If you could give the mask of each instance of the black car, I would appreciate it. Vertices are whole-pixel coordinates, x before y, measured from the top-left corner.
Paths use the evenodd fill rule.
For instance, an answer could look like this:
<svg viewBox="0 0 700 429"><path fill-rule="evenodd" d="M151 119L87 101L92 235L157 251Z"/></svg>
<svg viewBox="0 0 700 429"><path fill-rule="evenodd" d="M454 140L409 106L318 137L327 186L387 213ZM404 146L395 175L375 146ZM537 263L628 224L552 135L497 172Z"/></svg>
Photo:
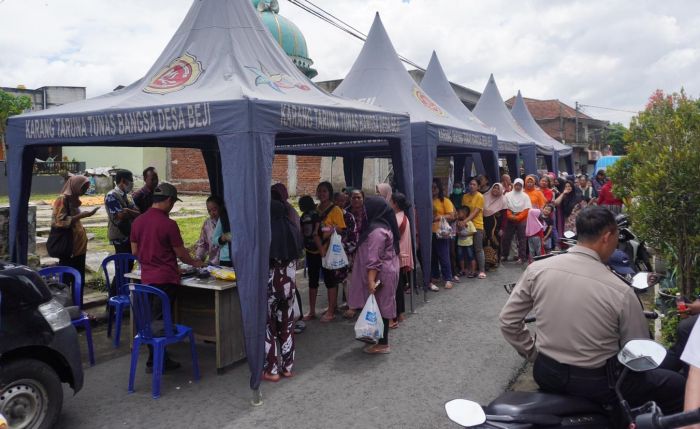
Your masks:
<svg viewBox="0 0 700 429"><path fill-rule="evenodd" d="M0 414L8 421L10 428L52 428L60 415L63 399L63 383L68 383L76 394L83 386L83 371L77 334L67 311L54 297L40 276L28 267L0 261Z"/></svg>

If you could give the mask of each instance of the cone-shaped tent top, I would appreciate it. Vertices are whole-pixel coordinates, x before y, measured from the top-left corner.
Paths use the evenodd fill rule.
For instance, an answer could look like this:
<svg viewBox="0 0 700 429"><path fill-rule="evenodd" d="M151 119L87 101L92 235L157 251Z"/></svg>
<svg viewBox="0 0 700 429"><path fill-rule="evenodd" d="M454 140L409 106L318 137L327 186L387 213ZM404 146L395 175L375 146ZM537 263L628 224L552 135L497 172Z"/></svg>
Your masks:
<svg viewBox="0 0 700 429"><path fill-rule="evenodd" d="M572 148L556 140L547 134L537 123L529 111L524 101L520 91L518 91L515 102L511 110L511 114L516 121L527 133L538 141L552 146L559 156L569 156L572 152Z"/></svg>
<svg viewBox="0 0 700 429"><path fill-rule="evenodd" d="M344 100L330 95L315 86L290 60L279 45L273 40L249 0L207 0L194 2L184 20L157 60L142 79L120 90L94 98L60 106L47 111L39 111L28 115L39 116L109 109L125 109L150 106L253 99L353 108L368 110L379 110L353 100Z"/></svg>
<svg viewBox="0 0 700 429"><path fill-rule="evenodd" d="M379 107L331 95L319 89L298 70L265 28L249 0L195 0L182 24L146 76L126 88L103 96L42 111L16 116L8 121L8 157L10 205L10 244L13 261L27 263L27 207L31 185L34 147L41 145L179 146L201 149L207 166L213 193L223 193L234 239L231 248L237 272L247 358L251 373L250 386L256 389L260 384L264 354L270 240L270 185L276 145L326 145L342 156L358 147L388 149L395 166L395 175L404 186L413 183L409 117L388 112ZM355 141L353 148L337 148L334 143ZM246 195L246 204L238 204L241 195ZM412 201L412 190L409 186L405 193ZM233 359L233 350L226 355Z"/></svg>
<svg viewBox="0 0 700 429"><path fill-rule="evenodd" d="M463 104L455 93L450 84L440 63L435 51L433 51L430 61L420 85L426 94L447 110L451 115L464 121L474 130L480 132L488 134L495 134L495 130L485 124L480 120Z"/></svg>
<svg viewBox="0 0 700 429"><path fill-rule="evenodd" d="M475 131L465 121L455 117L428 96L410 76L402 64L377 13L374 20L362 50L345 78L333 93L345 97L361 100L393 111L410 113L411 123L425 122L470 131ZM484 142L486 147L491 148L491 139L485 137Z"/></svg>
<svg viewBox="0 0 700 429"><path fill-rule="evenodd" d="M512 142L516 142L519 146L537 144L537 150L541 153L552 153L552 149L545 145L539 144L519 126L509 111L504 102L495 81L493 75L490 75L488 82L482 94L473 111L476 116L486 124L496 129L498 136L505 141Z"/></svg>
<svg viewBox="0 0 700 429"><path fill-rule="evenodd" d="M421 224L418 228L421 243L429 243L431 239L432 205L431 187L434 164L437 157L438 149L461 151L472 149L481 151L492 171L497 171L496 138L492 133L478 132L464 120L454 116L428 96L413 80L403 66L390 40L378 14L377 14L361 51L350 71L333 93L365 101L395 111L410 113L415 199L417 216ZM430 251L427 247L421 255L424 267L430 267ZM425 285L429 284L430 270L424 270Z"/></svg>

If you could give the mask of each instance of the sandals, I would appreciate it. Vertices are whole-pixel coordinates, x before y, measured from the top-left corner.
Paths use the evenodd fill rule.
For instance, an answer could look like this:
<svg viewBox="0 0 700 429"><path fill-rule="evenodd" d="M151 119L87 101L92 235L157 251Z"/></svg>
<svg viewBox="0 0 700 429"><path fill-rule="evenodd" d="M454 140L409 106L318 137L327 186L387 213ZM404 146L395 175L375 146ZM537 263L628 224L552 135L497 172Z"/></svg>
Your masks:
<svg viewBox="0 0 700 429"><path fill-rule="evenodd" d="M431 283L429 287L430 290L436 292L440 291L439 290L439 289L435 284Z"/></svg>
<svg viewBox="0 0 700 429"><path fill-rule="evenodd" d="M303 316L302 320L305 321L313 320L317 318L316 315L317 314L308 313L307 314Z"/></svg>
<svg viewBox="0 0 700 429"><path fill-rule="evenodd" d="M278 374L271 374L267 372L264 372L262 378L263 380L273 382L278 382L281 378L282 377Z"/></svg>
<svg viewBox="0 0 700 429"><path fill-rule="evenodd" d="M347 309L343 314L343 318L348 319L354 319L357 313L355 310L351 309Z"/></svg>
<svg viewBox="0 0 700 429"><path fill-rule="evenodd" d="M327 323L331 322L335 320L335 314L333 314L329 316L328 313L324 313L322 317L318 320L323 323Z"/></svg>
<svg viewBox="0 0 700 429"><path fill-rule="evenodd" d="M394 320L393 320L389 322L389 328L391 329L395 329L399 328L399 324L398 321Z"/></svg>
<svg viewBox="0 0 700 429"><path fill-rule="evenodd" d="M475 273L470 273L466 276L469 278L476 278L477 276L477 274Z"/></svg>
<svg viewBox="0 0 700 429"><path fill-rule="evenodd" d="M484 272L480 272L482 273L479 273L478 278L480 279L484 279L486 278L486 274Z"/></svg>
<svg viewBox="0 0 700 429"><path fill-rule="evenodd" d="M452 289L454 286L452 282L448 281L447 281L444 286L445 289Z"/></svg>
<svg viewBox="0 0 700 429"><path fill-rule="evenodd" d="M374 344L367 347L363 348L363 352L369 354L389 354L390 352L390 347L387 345Z"/></svg>

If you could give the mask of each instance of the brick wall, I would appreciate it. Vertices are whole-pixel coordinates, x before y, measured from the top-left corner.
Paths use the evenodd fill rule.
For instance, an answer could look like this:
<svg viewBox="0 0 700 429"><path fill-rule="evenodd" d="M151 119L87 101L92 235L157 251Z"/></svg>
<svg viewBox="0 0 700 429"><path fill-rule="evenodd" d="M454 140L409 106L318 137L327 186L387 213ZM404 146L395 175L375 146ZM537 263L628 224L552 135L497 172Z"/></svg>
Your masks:
<svg viewBox="0 0 700 429"><path fill-rule="evenodd" d="M177 187L179 192L188 192L209 193L210 190L206 167L200 150L196 149L174 148L170 148L170 171L168 180L174 183Z"/></svg>
<svg viewBox="0 0 700 429"><path fill-rule="evenodd" d="M170 171L168 180L174 183L180 192L210 193L210 189L205 165L200 149L170 148ZM290 194L303 195L307 194L314 195L317 186L321 179L321 157L315 156L297 157L297 190L289 189ZM281 182L288 185L288 155L275 155L272 170L272 183Z"/></svg>
<svg viewBox="0 0 700 429"><path fill-rule="evenodd" d="M321 163L322 157L318 156L299 156L297 159L297 184L296 195L315 195L316 188L321 179ZM294 193L291 190L290 193Z"/></svg>

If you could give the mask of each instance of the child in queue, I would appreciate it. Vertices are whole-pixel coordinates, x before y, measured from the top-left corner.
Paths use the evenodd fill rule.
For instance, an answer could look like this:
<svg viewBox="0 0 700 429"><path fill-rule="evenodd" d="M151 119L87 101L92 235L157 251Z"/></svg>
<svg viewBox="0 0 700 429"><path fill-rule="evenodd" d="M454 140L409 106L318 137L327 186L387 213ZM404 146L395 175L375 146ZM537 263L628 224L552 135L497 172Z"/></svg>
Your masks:
<svg viewBox="0 0 700 429"><path fill-rule="evenodd" d="M476 277L476 263L473 242L476 229L472 221L467 221L470 211L469 206L463 206L458 209L457 214L458 218L456 223L457 237L457 246L456 253L461 275L470 278ZM466 269L467 263L469 263L469 270Z"/></svg>
<svg viewBox="0 0 700 429"><path fill-rule="evenodd" d="M529 209L526 226L526 234L529 253L529 262L531 263L534 257L544 255L544 226L540 220L541 214L541 210L535 208Z"/></svg>
<svg viewBox="0 0 700 429"><path fill-rule="evenodd" d="M554 222L554 218L553 214L554 210L554 207L552 203L548 203L544 207L540 216L540 220L544 227L543 235L544 247L546 253L550 253L554 248L553 232Z"/></svg>

